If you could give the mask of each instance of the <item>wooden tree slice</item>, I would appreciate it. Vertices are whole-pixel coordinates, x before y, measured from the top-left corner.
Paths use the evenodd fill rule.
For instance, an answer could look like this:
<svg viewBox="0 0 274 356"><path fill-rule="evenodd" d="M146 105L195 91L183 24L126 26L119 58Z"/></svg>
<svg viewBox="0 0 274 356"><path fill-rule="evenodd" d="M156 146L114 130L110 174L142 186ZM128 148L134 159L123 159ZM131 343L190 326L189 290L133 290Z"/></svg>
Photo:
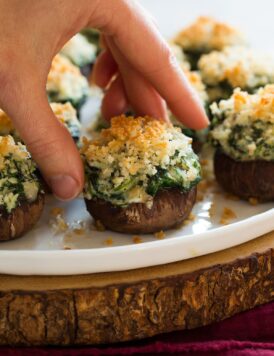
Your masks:
<svg viewBox="0 0 274 356"><path fill-rule="evenodd" d="M227 318L237 313L270 301L274 299L274 232L247 243L224 251L171 264L131 271L74 276L49 277L45 276L0 276L0 345L64 345L108 343L142 338L173 330L194 328Z"/></svg>

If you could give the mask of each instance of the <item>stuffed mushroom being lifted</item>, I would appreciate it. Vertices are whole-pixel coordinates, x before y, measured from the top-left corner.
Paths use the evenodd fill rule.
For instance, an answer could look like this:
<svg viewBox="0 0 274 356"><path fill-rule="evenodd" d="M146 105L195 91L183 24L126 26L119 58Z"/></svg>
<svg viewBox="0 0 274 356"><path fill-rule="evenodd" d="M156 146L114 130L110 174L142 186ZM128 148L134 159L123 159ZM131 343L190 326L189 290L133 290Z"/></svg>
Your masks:
<svg viewBox="0 0 274 356"><path fill-rule="evenodd" d="M112 119L110 128L103 130L97 140L89 141L84 138L81 152L85 163L86 178L85 191L85 199L88 211L96 220L100 220L108 229L124 233L151 233L170 228L180 224L189 214L195 201L197 184L200 180L200 165L197 157L191 148L191 139L182 134L180 129L162 121L147 117L127 117L123 115Z"/></svg>
<svg viewBox="0 0 274 356"><path fill-rule="evenodd" d="M217 148L214 160L214 167L216 179L225 190L244 199L256 198L261 201L269 201L274 200L274 85L268 85L252 95L237 89L229 100L224 100L217 104L212 104L211 109L213 116L213 129L210 134L213 143Z"/></svg>

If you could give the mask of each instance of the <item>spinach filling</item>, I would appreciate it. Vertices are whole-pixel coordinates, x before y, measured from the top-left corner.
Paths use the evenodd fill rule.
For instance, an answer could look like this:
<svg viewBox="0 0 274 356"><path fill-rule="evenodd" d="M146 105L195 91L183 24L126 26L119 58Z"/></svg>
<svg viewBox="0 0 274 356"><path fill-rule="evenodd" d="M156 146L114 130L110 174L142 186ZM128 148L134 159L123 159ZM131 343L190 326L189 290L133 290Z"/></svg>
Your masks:
<svg viewBox="0 0 274 356"><path fill-rule="evenodd" d="M84 28L80 33L84 36L85 36L88 41L93 44L97 47L97 55L100 51L100 32L96 29L88 28Z"/></svg>
<svg viewBox="0 0 274 356"><path fill-rule="evenodd" d="M156 195L158 191L164 189L177 188L183 192L187 192L188 191L198 184L200 180L200 175L194 180L190 182L186 183L182 169L178 167L173 167L168 170L163 169L159 168L157 170L157 174L150 178L146 191L149 195L154 196Z"/></svg>
<svg viewBox="0 0 274 356"><path fill-rule="evenodd" d="M217 102L217 103L221 100L228 99L233 93L234 88L226 81L222 81L217 85L208 85L207 87L207 91L210 103Z"/></svg>
<svg viewBox="0 0 274 356"><path fill-rule="evenodd" d="M48 91L47 96L48 94L48 99L50 103L57 103L66 104L64 103L70 102L72 106L76 109L77 113L78 113L81 108L86 101L88 94L85 92L82 93L84 94L80 97L82 98L76 98L78 99L72 98L60 99L60 93L56 91Z"/></svg>
<svg viewBox="0 0 274 356"><path fill-rule="evenodd" d="M160 167L157 167L157 172L154 176L148 177L146 187L144 187L143 183L139 176L132 176L125 180L118 186L112 187L111 192L104 192L100 186L100 169L85 165L86 181L86 185L85 190L90 193L91 196L108 201L116 205L124 206L128 205L126 197L128 192L133 188L137 186L144 189L145 193L153 197L156 195L159 190L176 188L184 192L188 191L198 184L201 179L201 169L196 155L193 152L182 159L180 166L170 166L169 169L164 169ZM186 174L190 169L195 169L196 175L194 179L187 179Z"/></svg>
<svg viewBox="0 0 274 356"><path fill-rule="evenodd" d="M0 210L3 212L10 213L14 208L18 207L22 203L28 201L30 197L26 194L26 185L28 185L36 196L40 188L40 185L37 174L37 169L32 160L31 159L19 160L15 160L11 153L2 159L4 159L3 163L4 163L3 167L0 171Z"/></svg>
<svg viewBox="0 0 274 356"><path fill-rule="evenodd" d="M252 156L255 159L263 159L270 160L274 159L274 142L272 139L272 143L264 138L264 132L272 127L271 126L270 123L263 123L258 120L253 123L253 125L248 126L236 125L233 127L228 139L228 143L235 157L246 157L250 156L249 145L255 145L254 151L252 152Z"/></svg>
<svg viewBox="0 0 274 356"><path fill-rule="evenodd" d="M186 55L187 60L190 64L191 70L198 70L198 63L202 55L206 54L210 51L202 50L184 50L184 54Z"/></svg>
<svg viewBox="0 0 274 356"><path fill-rule="evenodd" d="M227 139L227 145L222 145L222 143L212 137L211 140L212 144L216 147L222 148L226 153L231 155L234 159L239 160L245 159L246 160L274 160L274 141L273 137L274 133L273 124L267 122L263 122L259 120L255 120L252 124L248 125L240 125L238 124L232 127ZM221 117L217 118L215 117L213 121L214 126L216 126ZM272 131L272 135L268 136L266 133Z"/></svg>

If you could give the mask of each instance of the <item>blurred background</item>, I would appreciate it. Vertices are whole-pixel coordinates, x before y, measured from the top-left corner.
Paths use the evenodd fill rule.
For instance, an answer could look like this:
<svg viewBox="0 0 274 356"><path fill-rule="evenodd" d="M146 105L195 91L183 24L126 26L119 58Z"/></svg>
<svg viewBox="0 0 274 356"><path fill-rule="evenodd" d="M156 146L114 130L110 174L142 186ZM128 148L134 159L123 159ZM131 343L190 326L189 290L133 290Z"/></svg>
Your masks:
<svg viewBox="0 0 274 356"><path fill-rule="evenodd" d="M247 36L252 45L262 49L274 52L273 40L274 38L274 0L139 0L141 4L149 10L159 23L159 28L164 35L169 38L173 36L175 32L179 30L200 15L213 16L223 21L226 21L242 30Z"/></svg>

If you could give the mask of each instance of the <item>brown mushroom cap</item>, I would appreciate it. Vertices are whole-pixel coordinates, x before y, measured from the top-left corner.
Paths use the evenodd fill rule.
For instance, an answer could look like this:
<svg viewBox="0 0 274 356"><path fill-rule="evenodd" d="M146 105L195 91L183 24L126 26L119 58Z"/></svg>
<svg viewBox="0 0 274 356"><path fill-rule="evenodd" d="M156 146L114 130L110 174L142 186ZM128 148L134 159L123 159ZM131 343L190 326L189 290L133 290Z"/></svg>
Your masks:
<svg viewBox="0 0 274 356"><path fill-rule="evenodd" d="M195 202L196 196L196 186L186 193L174 188L158 191L153 200L153 204L151 208L147 207L147 205L143 203L133 203L125 207L118 207L104 200L99 199L85 200L87 209L95 220L99 220L103 223L105 227L113 231L132 234L143 234L154 233L162 230L166 230L182 223L189 215Z"/></svg>
<svg viewBox="0 0 274 356"><path fill-rule="evenodd" d="M193 150L196 154L200 153L204 144L204 143L199 140L198 138L194 138L192 142L192 146Z"/></svg>
<svg viewBox="0 0 274 356"><path fill-rule="evenodd" d="M36 224L40 217L42 213L44 205L44 194L39 194L36 200L31 203L25 202L15 209L9 214L5 212L0 215L0 241L6 241L18 238L28 231Z"/></svg>
<svg viewBox="0 0 274 356"><path fill-rule="evenodd" d="M243 199L255 198L261 201L269 201L274 200L274 161L265 161L261 160L247 161L237 161L231 158L219 150L217 150L214 157L214 169L217 182L228 192L238 196Z"/></svg>

